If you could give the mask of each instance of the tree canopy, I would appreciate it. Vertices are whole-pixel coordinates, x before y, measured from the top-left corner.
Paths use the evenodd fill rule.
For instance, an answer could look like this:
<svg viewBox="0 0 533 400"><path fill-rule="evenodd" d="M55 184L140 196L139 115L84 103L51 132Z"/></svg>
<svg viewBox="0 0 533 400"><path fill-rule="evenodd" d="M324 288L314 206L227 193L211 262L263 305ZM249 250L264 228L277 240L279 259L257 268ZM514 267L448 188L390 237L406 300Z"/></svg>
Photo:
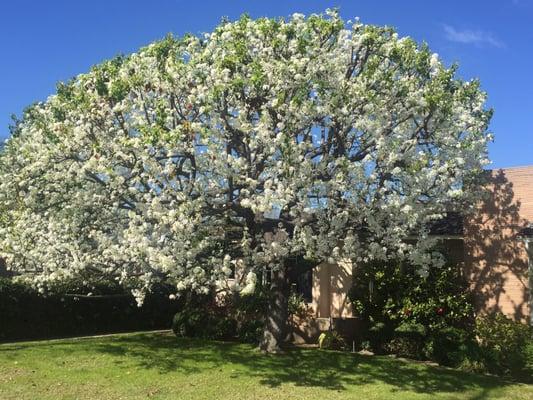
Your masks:
<svg viewBox="0 0 533 400"><path fill-rule="evenodd" d="M33 274L38 285L67 276L99 273L123 281L135 276L141 284L135 293L139 300L156 280L175 282L177 292L187 289L203 293L226 282L236 264L245 273L236 290L252 291L258 271L279 269L291 256L304 255L319 261L346 259L356 262L406 257L423 272L433 260L426 224L468 201L470 194L464 188L487 162L488 123L492 112L485 107L485 95L477 81L464 81L456 77L456 66L447 68L427 46L398 35L392 28L343 21L335 10L322 15L294 15L287 19L242 17L234 22L223 21L213 32L201 36L167 37L130 55L109 60L57 87L57 93L24 111L0 157L1 253L15 270ZM414 234L417 241L405 241Z"/></svg>

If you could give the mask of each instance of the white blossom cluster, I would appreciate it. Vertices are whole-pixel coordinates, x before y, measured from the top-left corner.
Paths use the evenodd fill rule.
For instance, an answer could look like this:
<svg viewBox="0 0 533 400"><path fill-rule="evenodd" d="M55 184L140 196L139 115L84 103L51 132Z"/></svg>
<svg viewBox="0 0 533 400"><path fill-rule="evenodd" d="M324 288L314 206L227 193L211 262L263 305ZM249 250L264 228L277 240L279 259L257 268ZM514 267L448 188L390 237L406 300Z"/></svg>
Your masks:
<svg viewBox="0 0 533 400"><path fill-rule="evenodd" d="M104 63L60 86L56 94L26 110L0 156L0 254L14 270L29 275L37 285L71 276L95 274L140 282L135 294L140 301L155 281L173 281L177 292L188 289L204 293L229 278L238 262L243 271L242 291L252 292L259 271L281 265L289 257L303 254L319 261L346 259L358 262L407 256L424 271L433 261L427 224L452 208L459 209L470 200L469 183L487 162L488 123L491 113L484 105L486 97L475 80L467 82L455 78L455 67L446 68L430 50L408 38L399 38L392 28L344 22L334 10L322 15L293 15L289 20L244 17L233 23L226 22L202 37L167 38L131 54Z"/></svg>

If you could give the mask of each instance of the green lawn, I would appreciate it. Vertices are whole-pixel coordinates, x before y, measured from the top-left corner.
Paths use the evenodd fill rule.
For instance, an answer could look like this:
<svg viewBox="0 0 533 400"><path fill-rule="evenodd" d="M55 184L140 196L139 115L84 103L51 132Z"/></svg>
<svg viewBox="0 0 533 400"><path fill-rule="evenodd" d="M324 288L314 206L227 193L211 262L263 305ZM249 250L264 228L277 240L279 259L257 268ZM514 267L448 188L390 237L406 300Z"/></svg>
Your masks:
<svg viewBox="0 0 533 400"><path fill-rule="evenodd" d="M0 345L0 399L173 399L395 399L533 399L533 385L514 384L491 377L481 376L384 357L372 357L311 349L294 349L281 356L268 356L257 353L251 345L178 339L167 333L141 333L86 339L75 339Z"/></svg>

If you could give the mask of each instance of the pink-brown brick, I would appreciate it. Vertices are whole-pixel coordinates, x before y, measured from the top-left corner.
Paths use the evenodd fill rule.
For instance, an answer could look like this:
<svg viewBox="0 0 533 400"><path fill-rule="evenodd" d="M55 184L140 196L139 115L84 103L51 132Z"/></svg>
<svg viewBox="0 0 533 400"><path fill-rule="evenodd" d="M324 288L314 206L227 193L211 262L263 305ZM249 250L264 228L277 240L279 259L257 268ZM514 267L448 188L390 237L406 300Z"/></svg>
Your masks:
<svg viewBox="0 0 533 400"><path fill-rule="evenodd" d="M531 314L527 251L519 232L528 224L533 221L533 166L488 171L485 196L478 206L475 213L465 220L465 266L476 300L476 308L479 313L502 312L516 320L529 321Z"/></svg>

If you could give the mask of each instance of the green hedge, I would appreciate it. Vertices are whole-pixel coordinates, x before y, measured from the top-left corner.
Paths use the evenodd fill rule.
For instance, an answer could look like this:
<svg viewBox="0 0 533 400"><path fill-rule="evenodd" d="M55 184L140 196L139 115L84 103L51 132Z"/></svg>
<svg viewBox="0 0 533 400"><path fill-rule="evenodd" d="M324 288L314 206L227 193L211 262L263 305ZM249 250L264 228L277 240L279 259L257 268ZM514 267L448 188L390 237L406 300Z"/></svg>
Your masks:
<svg viewBox="0 0 533 400"><path fill-rule="evenodd" d="M181 309L181 301L169 300L167 287L159 287L147 296L142 307L138 307L134 299L126 290L115 287L97 288L95 295L87 297L82 296L78 297L64 294L42 295L28 285L13 282L8 279L0 278L0 341L10 341L62 337L155 329L170 329L173 315ZM63 288L65 294L69 292L68 285ZM75 285L70 285L70 289L77 289Z"/></svg>
<svg viewBox="0 0 533 400"><path fill-rule="evenodd" d="M263 331L268 300L268 293L262 288L258 288L254 294L243 296L237 294L217 295L213 293L203 296L196 295L183 297L185 302L183 309L175 315L172 326L173 331L177 336L194 337L223 340L237 340L242 342L257 343Z"/></svg>

